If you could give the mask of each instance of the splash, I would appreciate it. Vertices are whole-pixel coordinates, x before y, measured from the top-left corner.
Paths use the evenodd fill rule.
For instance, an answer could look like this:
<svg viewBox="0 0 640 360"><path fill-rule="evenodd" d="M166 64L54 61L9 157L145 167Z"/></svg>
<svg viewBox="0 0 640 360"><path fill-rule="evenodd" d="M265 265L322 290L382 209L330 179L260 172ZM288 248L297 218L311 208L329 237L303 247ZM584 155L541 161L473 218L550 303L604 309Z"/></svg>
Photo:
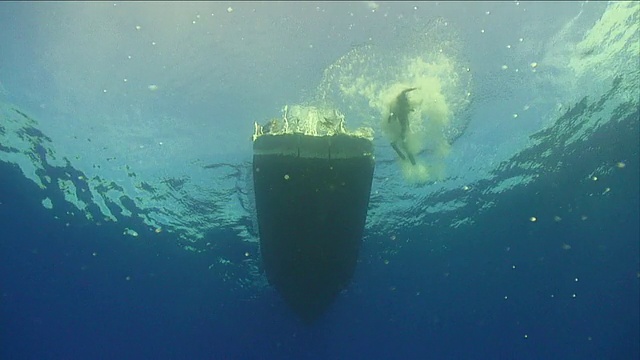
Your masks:
<svg viewBox="0 0 640 360"><path fill-rule="evenodd" d="M399 41L395 44L367 45L355 48L337 61L326 70L318 92L320 99L337 103L349 113L351 119L362 119L363 123L384 134L388 144L401 140L406 151L415 156L415 165L405 158L398 157L399 166L406 181L418 183L441 179L445 176L445 161L453 141L463 132L467 125L467 119L461 115L469 103L471 75L468 67L459 60L458 51L459 41L448 23L441 18L435 20L421 31L407 30L398 37ZM411 110L408 115L408 131L399 139L399 125L389 120L392 105L400 93L407 88L417 88L407 94Z"/></svg>
<svg viewBox="0 0 640 360"><path fill-rule="evenodd" d="M371 140L373 139L373 129L366 127L361 127L351 131L346 128L345 116L337 109L307 105L296 104L291 106L285 105L282 110L282 117L269 120L266 124L262 124L254 123L254 133L253 137L254 142L259 136L266 134L276 135L297 133L312 136L331 136L339 134L343 134L365 138Z"/></svg>

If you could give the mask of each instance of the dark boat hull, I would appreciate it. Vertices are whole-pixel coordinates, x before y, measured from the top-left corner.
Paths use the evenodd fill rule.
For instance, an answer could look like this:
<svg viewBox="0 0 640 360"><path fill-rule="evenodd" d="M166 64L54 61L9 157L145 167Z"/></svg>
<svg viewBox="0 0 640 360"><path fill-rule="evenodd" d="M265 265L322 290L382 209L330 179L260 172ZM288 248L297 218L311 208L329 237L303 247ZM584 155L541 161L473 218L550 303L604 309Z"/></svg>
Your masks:
<svg viewBox="0 0 640 360"><path fill-rule="evenodd" d="M278 291L291 308L306 322L311 322L321 315L332 302L337 294L349 284L354 272L364 229L374 167L371 142L366 139L344 135L325 136L321 137L292 134L259 137L254 143L253 176L260 237L261 253L268 280Z"/></svg>

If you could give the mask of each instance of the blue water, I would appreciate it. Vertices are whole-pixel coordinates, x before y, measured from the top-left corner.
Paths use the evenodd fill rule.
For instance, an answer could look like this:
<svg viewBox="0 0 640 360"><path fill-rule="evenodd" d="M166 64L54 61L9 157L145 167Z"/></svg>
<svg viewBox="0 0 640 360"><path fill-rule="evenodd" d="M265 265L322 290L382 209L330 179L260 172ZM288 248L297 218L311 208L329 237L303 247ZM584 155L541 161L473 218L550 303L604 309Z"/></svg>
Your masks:
<svg viewBox="0 0 640 360"><path fill-rule="evenodd" d="M0 359L640 359L640 170L638 53L625 53L615 41L628 41L623 49L638 46L638 3L630 3L627 37L602 38L600 47L575 55L574 51L595 23L614 11L605 3L516 3L426 4L305 3L269 5L198 3L163 10L162 5L42 3L0 3L0 313ZM453 143L445 178L419 184L404 182L394 154L383 138L376 137L376 170L365 234L354 279L316 323L305 326L267 283L261 266L250 179L252 122L275 116L284 103L301 101L322 79L322 70L371 36L375 46L397 48L395 30L412 33L434 16L445 16L457 30L473 75L473 101L461 114L469 119ZM136 25L164 30L157 37L190 52L188 57L149 54L142 45L125 40ZM178 30L173 23L196 25L208 13L214 13L222 33ZM145 61L131 68L113 59L137 48ZM569 58L594 65L584 73L568 66ZM535 73L511 72L515 66L530 70L533 60L540 63ZM206 36L216 36L216 49L204 49ZM519 36L534 40L527 48L517 49ZM123 75L141 91L123 87ZM352 116L372 110L351 109ZM108 11L133 6L116 14ZM158 83L155 93L146 87Z"/></svg>

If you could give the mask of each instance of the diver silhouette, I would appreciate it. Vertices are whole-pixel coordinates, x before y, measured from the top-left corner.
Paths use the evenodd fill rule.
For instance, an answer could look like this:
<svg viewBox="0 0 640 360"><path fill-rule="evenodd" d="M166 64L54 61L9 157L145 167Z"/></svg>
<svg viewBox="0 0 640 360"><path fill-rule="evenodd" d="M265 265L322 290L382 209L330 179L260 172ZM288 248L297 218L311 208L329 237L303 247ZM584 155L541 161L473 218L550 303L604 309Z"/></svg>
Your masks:
<svg viewBox="0 0 640 360"><path fill-rule="evenodd" d="M415 158L408 149L406 143L406 136L409 126L409 113L414 110L411 106L407 97L407 93L417 89L416 87L403 90L394 100L390 107L390 114L388 118L389 124L393 120L398 121L400 128L400 132L391 143L391 145L401 159L405 160L408 158L412 165L416 165Z"/></svg>

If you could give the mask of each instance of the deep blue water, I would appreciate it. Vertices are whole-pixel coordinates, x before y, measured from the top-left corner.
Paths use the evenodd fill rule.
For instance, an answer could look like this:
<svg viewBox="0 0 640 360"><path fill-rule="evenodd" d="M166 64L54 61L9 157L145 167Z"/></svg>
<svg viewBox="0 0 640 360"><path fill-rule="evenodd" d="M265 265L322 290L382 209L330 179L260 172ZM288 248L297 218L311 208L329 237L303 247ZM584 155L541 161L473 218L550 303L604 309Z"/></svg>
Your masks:
<svg viewBox="0 0 640 360"><path fill-rule="evenodd" d="M207 270L207 253L197 254L178 250L169 236L132 241L123 235L120 226L54 219L41 205L42 191L26 179L16 167L2 162L0 174L0 206L3 234L1 257L2 301L1 355L3 359L164 358L240 359L261 358L388 358L633 359L639 354L638 267L638 121L631 118L625 133L615 129L618 142L610 143L606 129L590 142L569 169L498 197L497 206L478 217L476 224L458 231L426 226L397 236L417 240L433 236L446 237L447 250L436 249L416 240L401 248L397 257L388 266L380 267L375 250L384 239L369 237L364 243L354 282L318 323L308 327L299 322L270 288L251 296L226 291L223 282ZM601 159L628 155L620 172L601 178L613 190L605 202L591 194L601 190L593 181L576 179L575 173ZM541 218L536 224L529 221L526 214L557 214L561 208L567 214L561 223ZM232 235L221 231L210 238L235 247ZM578 214L588 214L588 221L579 219ZM562 244L571 244L571 250L562 249Z"/></svg>
<svg viewBox="0 0 640 360"><path fill-rule="evenodd" d="M0 326L0 359L640 359L640 81L637 55L624 52L640 42L634 22L640 14L638 5L626 7L632 21L611 22L631 35L625 47L603 34L601 49L596 46L572 53L606 9L619 16L613 4L565 2L557 5L507 2L470 5L357 3L264 6L214 3L197 3L187 7L104 6L59 4L0 4ZM372 36L379 49L405 50L395 32L410 33L436 15L450 18L459 31L473 77L471 104L447 162L450 173L444 180L418 184L404 183L392 149L376 134L376 168L365 233L354 278L321 318L309 326L300 321L266 280L260 259L252 204L250 136L253 120L268 117L285 102L313 91L322 75L355 59L335 60ZM384 84L407 80L369 69L352 68ZM342 105L354 107L348 115L380 115L345 96ZM216 14L209 26L185 31L186 26L207 23L209 11ZM362 50L385 69L396 65ZM179 44L189 57L169 50Z"/></svg>

